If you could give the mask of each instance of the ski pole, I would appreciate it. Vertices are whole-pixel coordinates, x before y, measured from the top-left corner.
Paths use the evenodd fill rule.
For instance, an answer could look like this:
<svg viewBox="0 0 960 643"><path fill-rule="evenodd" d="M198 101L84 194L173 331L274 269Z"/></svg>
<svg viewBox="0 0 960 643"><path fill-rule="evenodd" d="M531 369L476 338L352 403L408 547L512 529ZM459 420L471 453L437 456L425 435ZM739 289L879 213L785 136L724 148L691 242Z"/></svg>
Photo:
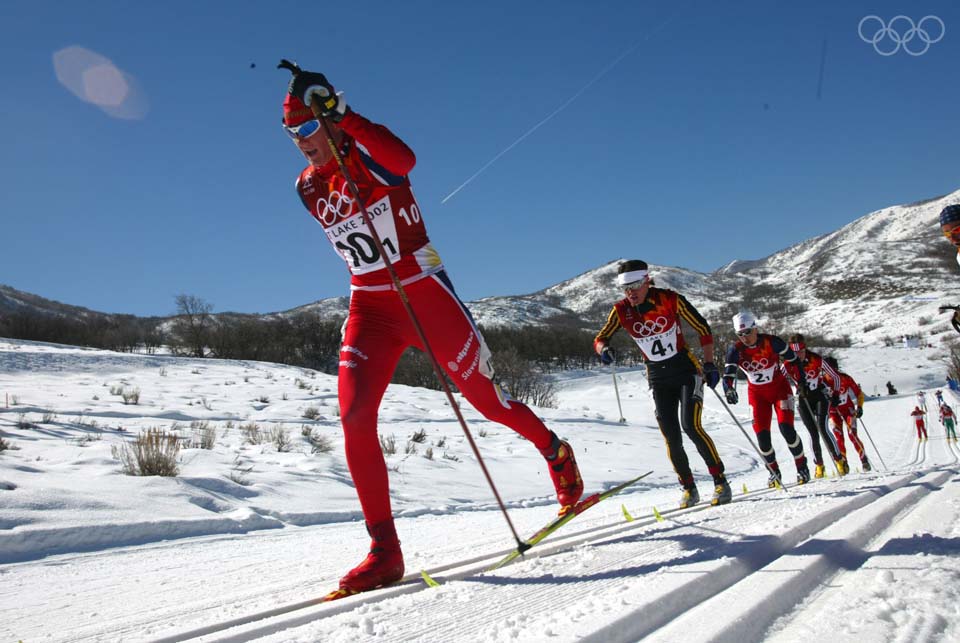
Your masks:
<svg viewBox="0 0 960 643"><path fill-rule="evenodd" d="M861 417L861 418L858 418L859 423L862 428L870 441L880 461L883 466L885 471L889 471L882 458L882 456L876 446L870 434Z"/></svg>
<svg viewBox="0 0 960 643"><path fill-rule="evenodd" d="M627 422L623 415L622 410L621 402L619 394L616 370L615 361L610 363L611 365L613 382L620 416L618 421L623 424Z"/></svg>
<svg viewBox="0 0 960 643"><path fill-rule="evenodd" d="M388 255L365 204L336 144L326 117L322 114L321 99L310 100L311 110L323 128L328 146L342 175L358 205L363 223L367 227L376 249L383 261L394 287L423 347L424 353L428 356L438 380L488 483L521 553L531 547L519 537L495 484L488 470L436 357L427 339L424 331L412 307L394 266ZM299 66L283 58L277 68L288 69L295 76L302 71Z"/></svg>
<svg viewBox="0 0 960 643"><path fill-rule="evenodd" d="M724 408L725 408L740 430L748 442L773 476L781 480L780 488L786 493L789 493L786 488L782 483L781 477L772 467L749 436L738 419L726 403L726 402L720 394L715 388L711 388Z"/></svg>

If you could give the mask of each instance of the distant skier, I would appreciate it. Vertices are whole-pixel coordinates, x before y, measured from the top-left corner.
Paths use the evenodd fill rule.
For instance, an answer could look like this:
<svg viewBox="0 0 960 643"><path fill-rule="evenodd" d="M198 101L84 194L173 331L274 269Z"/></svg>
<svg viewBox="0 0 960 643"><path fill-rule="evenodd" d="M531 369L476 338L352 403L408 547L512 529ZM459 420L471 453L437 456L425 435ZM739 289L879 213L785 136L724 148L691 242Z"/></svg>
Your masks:
<svg viewBox="0 0 960 643"><path fill-rule="evenodd" d="M529 407L510 398L495 382L489 351L468 310L459 299L428 236L407 176L417 160L408 146L389 130L352 111L321 73L299 71L290 82L283 105L283 128L310 164L300 174L295 186L304 206L319 223L351 274L351 300L340 351L338 393L346 459L371 539L370 552L364 560L340 580L340 592L351 594L398 581L404 575L404 562L392 512L387 468L378 438L378 408L401 354L409 347L425 348L400 298L358 204L329 147L324 128L307 103L320 100L334 142L354 180L385 251L393 265L434 353L465 398L489 420L508 426L534 444L543 456L561 508L577 503L584 489L571 447L550 431Z"/></svg>
<svg viewBox="0 0 960 643"><path fill-rule="evenodd" d="M832 397L831 391L839 377L835 371L827 365L819 354L807 348L803 334L795 333L789 337L790 347L797 356L797 361L786 365L787 372L797 385L799 414L810 435L815 467L814 477L821 479L824 475L824 463L821 446L821 437L840 474L844 475L849 472L849 466L844 456L839 452L827 427L827 417Z"/></svg>
<svg viewBox="0 0 960 643"><path fill-rule="evenodd" d="M753 428L757 437L758 446L767 463L773 471L768 482L771 487L781 482L782 477L773 446L770 428L772 413L776 413L779 429L794 459L798 477L798 485L809 481L810 475L801 439L794 428L794 399L790 385L781 368L781 364L796 361L796 355L783 339L774 335L759 333L756 317L750 312L744 310L733 317L733 323L738 339L729 349L726 356L723 383L727 401L731 404L736 404L739 398L736 390L737 368L746 373L748 398L753 414Z"/></svg>
<svg viewBox="0 0 960 643"><path fill-rule="evenodd" d="M921 390L916 393L917 400L917 404L924 414L928 413L927 412L926 396L924 391Z"/></svg>
<svg viewBox="0 0 960 643"><path fill-rule="evenodd" d="M925 414L917 405L911 415L915 420L918 440L926 440L928 436L924 420Z"/></svg>
<svg viewBox="0 0 960 643"><path fill-rule="evenodd" d="M715 483L711 505L728 504L732 498L732 492L724 473L724 465L713 441L702 426L703 383L715 388L720 378L719 370L715 364L712 332L707 321L683 296L675 291L654 286L646 261L628 260L619 265L616 283L626 297L615 303L604 326L594 339L594 348L604 364L612 364L616 355L608 343L617 330L624 329L637 345L647 367L648 382L652 392L658 424L667 446L667 453L683 489L680 507L685 508L699 503L699 493L681 440L684 432L697 449ZM702 368L687 344L681 328L681 320L687 321L697 334L704 358Z"/></svg>
<svg viewBox="0 0 960 643"><path fill-rule="evenodd" d="M942 391L939 389L937 389L934 394L935 398L937 402L938 408L943 406L945 402L944 403L943 395Z"/></svg>
<svg viewBox="0 0 960 643"><path fill-rule="evenodd" d="M940 422L944 425L946 434L946 440L956 442L957 438L955 428L956 420L956 416L952 408L947 403L940 406Z"/></svg>
<svg viewBox="0 0 960 643"><path fill-rule="evenodd" d="M838 404L830 407L829 416L839 453L846 459L846 450L844 438L844 426L852 444L857 452L863 471L871 471L872 467L865 453L864 446L858 435L857 421L863 414L864 395L861 388L850 375L841 371L835 358L829 356L824 359L832 369L838 373L839 377Z"/></svg>

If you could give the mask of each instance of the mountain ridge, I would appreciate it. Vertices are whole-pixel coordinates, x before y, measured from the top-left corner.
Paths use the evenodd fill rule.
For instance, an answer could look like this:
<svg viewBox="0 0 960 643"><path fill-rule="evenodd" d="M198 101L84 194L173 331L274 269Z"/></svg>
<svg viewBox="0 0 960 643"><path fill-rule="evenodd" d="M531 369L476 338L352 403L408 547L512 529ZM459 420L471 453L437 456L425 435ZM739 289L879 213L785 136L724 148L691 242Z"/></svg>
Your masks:
<svg viewBox="0 0 960 643"><path fill-rule="evenodd" d="M700 311L713 320L739 307L756 307L762 323L787 323L793 327L832 336L859 334L856 340L871 343L902 334L941 334L949 329L946 317L938 315L936 302L957 294L954 248L938 234L938 215L944 204L960 202L960 189L948 194L901 205L889 206L866 214L831 232L798 242L761 259L734 259L709 274L679 267L652 264L650 268L657 285L682 292ZM563 325L597 330L621 292L615 287L615 274L622 257L530 294L485 297L467 303L476 321L482 326ZM126 317L73 306L0 285L0 315L24 311L84 319ZM345 317L349 304L348 296L324 299L283 311L250 317L290 317L304 312L326 317ZM845 306L856 306L865 322L862 330L831 322L831 312ZM215 315L234 316L238 313L222 312Z"/></svg>

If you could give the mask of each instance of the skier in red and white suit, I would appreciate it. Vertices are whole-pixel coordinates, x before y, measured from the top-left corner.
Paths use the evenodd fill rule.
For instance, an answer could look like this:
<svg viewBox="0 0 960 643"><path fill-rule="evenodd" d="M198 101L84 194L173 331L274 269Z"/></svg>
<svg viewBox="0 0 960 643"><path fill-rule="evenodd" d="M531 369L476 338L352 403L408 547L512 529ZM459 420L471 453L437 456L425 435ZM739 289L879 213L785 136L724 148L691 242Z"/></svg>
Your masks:
<svg viewBox="0 0 960 643"><path fill-rule="evenodd" d="M864 446L857 433L857 419L861 417L863 413L864 396L862 390L855 380L848 374L839 370L837 359L829 355L823 359L838 376L839 382L830 386L837 395L838 404L830 406L829 415L838 450L846 461L846 450L844 438L844 426L859 457L863 471L871 471L871 466L865 453Z"/></svg>
<svg viewBox="0 0 960 643"><path fill-rule="evenodd" d="M422 215L407 176L416 162L411 149L388 129L350 110L321 73L299 72L291 81L284 103L284 128L310 163L300 174L295 185L305 207L322 226L327 238L346 263L351 276L351 300L340 353L338 392L346 456L372 542L368 557L339 581L343 593L362 592L400 579L405 568L390 504L388 474L378 437L377 422L379 404L402 353L409 347L424 348L405 310L356 202L329 148L324 130L305 101L320 100L335 142L422 328L436 358L467 400L489 420L506 425L532 442L544 456L561 507L573 506L582 495L583 485L570 445L551 432L528 406L512 399L495 383L488 349L468 310L459 299L427 234Z"/></svg>
<svg viewBox="0 0 960 643"><path fill-rule="evenodd" d="M927 430L925 424L925 412L921 410L919 406L916 406L911 415L915 420L915 422L918 440L926 440L928 437Z"/></svg>
<svg viewBox="0 0 960 643"><path fill-rule="evenodd" d="M769 466L774 472L770 477L769 486L774 486L781 481L781 474L772 443L770 428L772 412L776 412L779 429L795 461L798 477L798 484L806 483L810 477L802 442L794 427L794 397L789 382L781 369L781 363L795 361L796 355L783 339L777 336L759 333L755 316L745 311L733 316L734 328L739 339L729 349L726 356L723 383L727 401L735 405L739 399L736 389L737 369L743 370L748 380L748 400L753 412L753 425L759 448Z"/></svg>

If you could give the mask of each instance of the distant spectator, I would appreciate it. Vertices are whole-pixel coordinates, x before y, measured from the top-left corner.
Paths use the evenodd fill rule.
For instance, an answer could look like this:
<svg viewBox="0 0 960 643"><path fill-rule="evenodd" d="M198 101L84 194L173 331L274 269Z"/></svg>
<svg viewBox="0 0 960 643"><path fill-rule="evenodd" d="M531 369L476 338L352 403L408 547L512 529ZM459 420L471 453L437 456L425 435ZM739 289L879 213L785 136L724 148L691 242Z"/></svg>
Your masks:
<svg viewBox="0 0 960 643"><path fill-rule="evenodd" d="M897 394L897 390L894 386L889 380L886 384L886 387L888 391L888 395L895 395Z"/></svg>

